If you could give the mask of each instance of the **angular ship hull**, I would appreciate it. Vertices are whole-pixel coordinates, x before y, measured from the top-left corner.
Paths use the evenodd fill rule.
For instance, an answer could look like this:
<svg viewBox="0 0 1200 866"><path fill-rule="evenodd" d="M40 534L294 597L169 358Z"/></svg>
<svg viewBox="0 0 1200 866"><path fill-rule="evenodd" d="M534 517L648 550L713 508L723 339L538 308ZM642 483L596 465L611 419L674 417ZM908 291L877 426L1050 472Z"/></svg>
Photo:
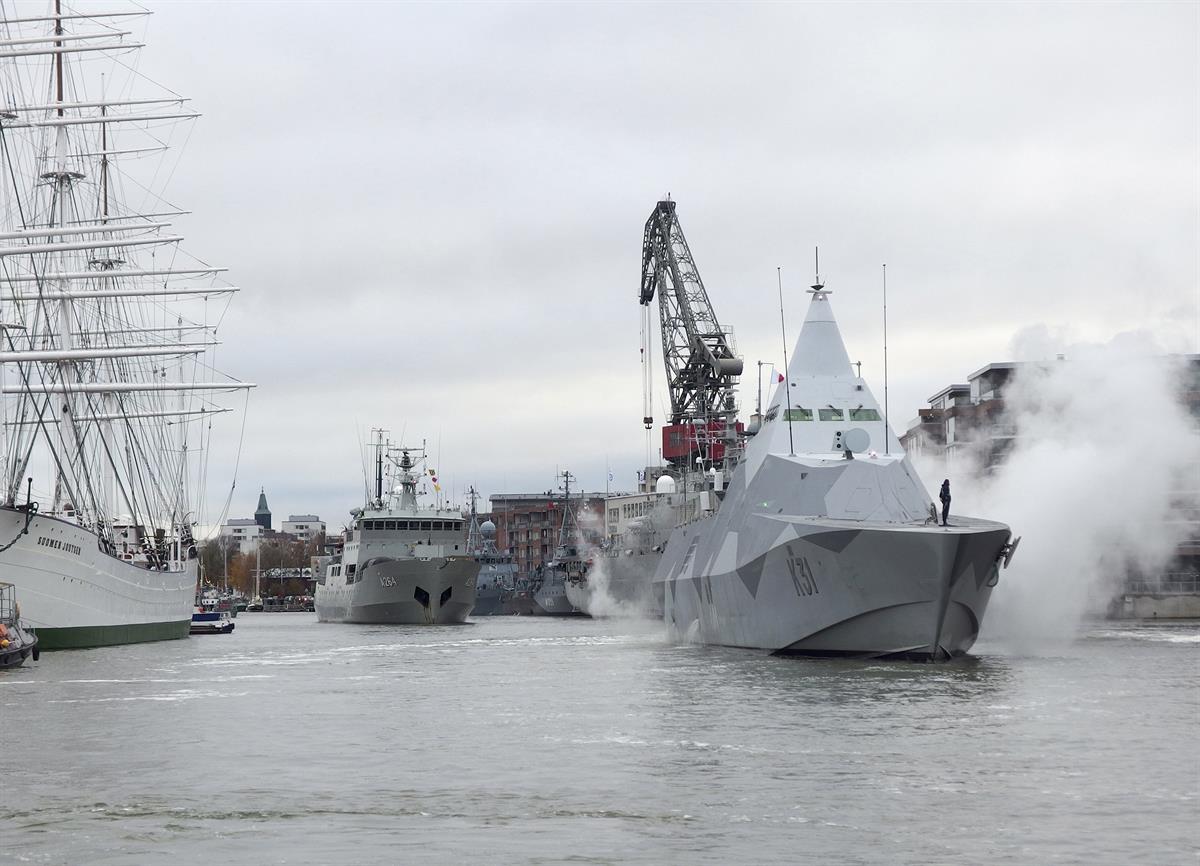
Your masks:
<svg viewBox="0 0 1200 866"><path fill-rule="evenodd" d="M945 659L965 654L976 640L998 572L998 560L1010 534L1006 526L988 521L956 519L954 527L915 525L909 526L753 513L735 526L714 516L676 530L663 560L675 564L659 574L664 591L668 630L674 639L810 656L901 657L917 659Z"/></svg>
<svg viewBox="0 0 1200 866"><path fill-rule="evenodd" d="M48 517L33 516L24 535L27 515L14 509L0 508L0 541L17 540L13 546L0 554L0 575L16 586L23 623L37 630L41 649L81 648L188 637L197 583L197 560L186 561L182 570L159 571L141 567L100 552L97 537L76 524Z"/></svg>
<svg viewBox="0 0 1200 866"><path fill-rule="evenodd" d="M455 624L465 622L476 603L475 590L479 564L469 557L396 559L378 557L365 561L358 570L358 579L353 583L334 586L317 585L314 604L319 621L371 624Z"/></svg>

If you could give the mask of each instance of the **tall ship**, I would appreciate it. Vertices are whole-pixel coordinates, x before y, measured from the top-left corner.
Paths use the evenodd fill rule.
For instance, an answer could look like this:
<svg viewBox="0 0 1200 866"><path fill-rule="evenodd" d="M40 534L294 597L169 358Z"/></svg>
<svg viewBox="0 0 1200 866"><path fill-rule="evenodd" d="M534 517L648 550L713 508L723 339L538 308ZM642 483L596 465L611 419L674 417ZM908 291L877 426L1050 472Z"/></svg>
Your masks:
<svg viewBox="0 0 1200 866"><path fill-rule="evenodd" d="M470 492L471 508L468 536L468 550L480 566L476 588L476 599L472 616L502 615L506 612L504 602L506 596L516 592L516 578L518 569L511 554L499 551L496 544L497 527L491 520L479 521L476 509L477 494L473 487Z"/></svg>
<svg viewBox="0 0 1200 866"><path fill-rule="evenodd" d="M351 525L343 533L341 550L331 556L317 558L318 575L314 601L319 622L394 624L463 624L476 604L476 581L481 567L469 548L462 511L444 507L439 499L433 506L420 506L418 486L426 456L425 449L391 445L380 431L375 444L375 476L373 493L362 508L353 509Z"/></svg>
<svg viewBox="0 0 1200 866"><path fill-rule="evenodd" d="M579 528L576 514L571 502L570 483L573 477L569 471L564 471L562 475L564 496L561 509L562 515L554 555L550 561L538 567L531 576L530 591L533 603L531 613L535 615L556 616L585 616L585 612L574 604L568 596L568 586L583 579L588 566L580 552Z"/></svg>
<svg viewBox="0 0 1200 866"><path fill-rule="evenodd" d="M1001 564L1007 565L1015 548L1009 528L1000 522L957 516L940 526L928 495L864 379L853 370L832 310L829 290L816 278L804 324L764 414L743 433L737 422L733 383L742 370L729 337L717 321L678 222L673 201L658 202L646 225L641 302L647 305L659 294L673 422L664 431L664 455L699 461L711 474L712 508L673 529L654 577L663 587L665 621L675 639L809 656L896 657L939 661L966 653L976 640Z"/></svg>
<svg viewBox="0 0 1200 866"><path fill-rule="evenodd" d="M187 637L197 585L198 561L193 534L205 518L205 468L216 437L212 416L233 410L220 404L222 395L253 387L217 372L213 355L218 325L235 289L220 278L223 271L187 254L171 224L185 213L166 201L160 180L175 168L167 146L174 129L198 117L175 92L153 85L137 71L139 43L128 38L145 11L75 14L55 0L49 13L9 15L0 26L0 183L4 226L0 226L0 575L17 588L25 624L35 627L45 650Z"/></svg>

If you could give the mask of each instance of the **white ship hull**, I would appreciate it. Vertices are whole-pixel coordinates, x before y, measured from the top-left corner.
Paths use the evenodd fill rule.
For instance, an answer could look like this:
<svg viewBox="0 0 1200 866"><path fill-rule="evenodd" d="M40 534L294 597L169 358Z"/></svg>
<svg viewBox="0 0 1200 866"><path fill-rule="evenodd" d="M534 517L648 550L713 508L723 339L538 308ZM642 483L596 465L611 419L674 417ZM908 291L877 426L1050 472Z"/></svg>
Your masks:
<svg viewBox="0 0 1200 866"><path fill-rule="evenodd" d="M396 559L377 557L361 564L356 582L318 584L314 598L318 621L372 624L462 624L475 606L476 580L480 566L474 559L464 556Z"/></svg>
<svg viewBox="0 0 1200 866"><path fill-rule="evenodd" d="M187 637L190 627L197 582L197 561L188 560L180 571L156 571L141 567L101 552L96 535L69 521L34 515L25 534L26 514L0 507L0 546L20 536L14 545L0 554L0 577L16 586L23 622L37 629L42 649L78 648Z"/></svg>

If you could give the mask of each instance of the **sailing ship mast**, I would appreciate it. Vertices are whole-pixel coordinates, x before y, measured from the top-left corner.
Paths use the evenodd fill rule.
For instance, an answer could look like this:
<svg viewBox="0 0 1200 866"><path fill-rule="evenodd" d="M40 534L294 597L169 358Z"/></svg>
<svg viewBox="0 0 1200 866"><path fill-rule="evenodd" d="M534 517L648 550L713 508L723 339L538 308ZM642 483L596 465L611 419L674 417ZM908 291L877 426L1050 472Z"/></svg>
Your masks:
<svg viewBox="0 0 1200 866"><path fill-rule="evenodd" d="M203 457L212 415L231 410L214 403L217 392L243 391L254 386L217 374L207 356L217 343L207 304L236 292L236 286L194 285L192 280L216 277L224 268L175 266L182 237L162 231L171 225L157 217L182 214L172 207L156 215L125 209L113 184L131 176L123 162L163 152L165 144L155 135L149 147L116 148L111 138L114 126L136 135L154 125L192 119L197 113L162 109L187 101L173 92L158 98L108 99L108 78L102 78L99 100L89 96L84 68L73 71L68 61L93 52L123 53L141 48L108 20L148 14L144 12L71 14L56 0L53 15L0 21L0 90L6 95L0 111L0 172L11 187L0 194L0 214L8 223L0 233L0 407L0 505L14 505L28 474L50 505L41 509L79 522L98 536L102 549L114 550L114 524L133 528L152 558L166 566L186 556L198 510L191 497L203 493ZM48 60L50 99L38 98L26 70L37 60ZM68 32L66 22L77 22L79 32ZM36 34L49 23L50 34Z"/></svg>

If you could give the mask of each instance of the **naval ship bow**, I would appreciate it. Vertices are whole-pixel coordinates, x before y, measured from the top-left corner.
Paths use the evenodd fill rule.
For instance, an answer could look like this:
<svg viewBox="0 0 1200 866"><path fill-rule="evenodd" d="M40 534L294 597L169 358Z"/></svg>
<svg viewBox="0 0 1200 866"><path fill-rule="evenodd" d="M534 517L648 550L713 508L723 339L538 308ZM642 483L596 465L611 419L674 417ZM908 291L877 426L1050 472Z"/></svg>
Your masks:
<svg viewBox="0 0 1200 866"><path fill-rule="evenodd" d="M476 579L481 567L469 548L462 512L442 506L440 499L433 507L420 506L418 485L425 460L425 449L392 444L384 438L385 431L378 430L375 445L375 478L364 507L351 510L352 523L343 533L341 551L321 563L314 600L318 621L387 624L455 624L464 622L476 604Z"/></svg>

